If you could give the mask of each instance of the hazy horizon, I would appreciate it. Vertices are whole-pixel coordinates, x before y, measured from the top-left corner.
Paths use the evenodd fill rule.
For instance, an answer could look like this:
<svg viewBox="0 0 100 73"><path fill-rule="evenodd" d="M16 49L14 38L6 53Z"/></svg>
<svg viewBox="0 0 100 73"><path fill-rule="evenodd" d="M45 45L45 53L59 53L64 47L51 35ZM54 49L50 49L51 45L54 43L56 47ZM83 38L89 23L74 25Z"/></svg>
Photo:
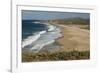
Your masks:
<svg viewBox="0 0 100 73"><path fill-rule="evenodd" d="M74 12L57 12L45 11L41 11L27 10L22 10L22 20L49 20L62 19L75 18L80 18L89 19L90 18L90 14L88 13L80 13L76 12L78 13Z"/></svg>

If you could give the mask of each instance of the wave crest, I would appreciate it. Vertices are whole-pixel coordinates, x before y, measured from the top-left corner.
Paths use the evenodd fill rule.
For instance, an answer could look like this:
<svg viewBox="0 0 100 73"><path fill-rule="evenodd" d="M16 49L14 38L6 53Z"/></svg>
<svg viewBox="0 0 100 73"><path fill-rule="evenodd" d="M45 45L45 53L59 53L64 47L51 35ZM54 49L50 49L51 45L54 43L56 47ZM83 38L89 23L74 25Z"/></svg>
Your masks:
<svg viewBox="0 0 100 73"><path fill-rule="evenodd" d="M32 43L33 42L35 42L41 35L42 34L46 33L46 31L42 31L40 32L34 33L33 35L28 37L29 38L24 39L22 43L22 48L23 48L28 45Z"/></svg>
<svg viewBox="0 0 100 73"><path fill-rule="evenodd" d="M23 42L22 42L22 48L25 48L26 47L26 49L35 50L39 51L40 49L43 48L45 45L51 44L51 43L55 42L56 39L62 36L60 32L61 32L60 29L58 27L48 24L47 27L49 29L45 31L41 31L33 34L32 36L30 36L27 39L23 40ZM30 47L30 48L27 48L27 47ZM28 46L26 47L26 46ZM31 47L30 47L31 46Z"/></svg>

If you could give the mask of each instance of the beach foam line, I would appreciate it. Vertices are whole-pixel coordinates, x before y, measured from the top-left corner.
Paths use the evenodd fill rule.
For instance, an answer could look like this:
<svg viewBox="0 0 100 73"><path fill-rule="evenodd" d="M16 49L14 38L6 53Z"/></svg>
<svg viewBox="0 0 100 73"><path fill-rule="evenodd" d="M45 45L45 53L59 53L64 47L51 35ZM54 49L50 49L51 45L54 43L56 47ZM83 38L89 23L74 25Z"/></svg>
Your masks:
<svg viewBox="0 0 100 73"><path fill-rule="evenodd" d="M33 35L28 37L29 38L24 39L22 43L22 48L32 43L33 42L35 42L41 35L42 34L46 33L46 31L42 31L40 32L34 33Z"/></svg>
<svg viewBox="0 0 100 73"><path fill-rule="evenodd" d="M49 32L47 32L41 35L38 40L38 39L34 42L30 44L26 47L25 47L27 49L33 50L33 51L37 52L42 49L44 46L51 44L51 43L55 42L56 39L63 36L60 34L60 31L57 31L58 29L57 27L55 30ZM30 48L28 46L31 46ZM28 48L27 47L28 47Z"/></svg>
<svg viewBox="0 0 100 73"><path fill-rule="evenodd" d="M49 41L44 44L45 43L41 44L37 44L31 48L29 49L31 50L35 50L35 52L39 52L38 51L42 49L40 48L42 48L46 45L48 45L56 41L54 40L50 40L52 41Z"/></svg>
<svg viewBox="0 0 100 73"><path fill-rule="evenodd" d="M54 41L60 37L62 37L61 33L59 32L61 32L59 28L55 26L48 24L50 25L46 24L48 28L48 30L51 30L49 31L42 31L38 33L34 33L37 35L33 35L29 37L25 40L24 40L22 44L22 48L25 49L33 50L34 52L34 50L37 51L37 52L45 46L54 42L56 42ZM27 49L27 47L28 47L28 48ZM30 48L29 49L29 47L30 47Z"/></svg>
<svg viewBox="0 0 100 73"><path fill-rule="evenodd" d="M55 26L51 25L46 26L48 27L48 31L52 31L55 30Z"/></svg>
<svg viewBox="0 0 100 73"><path fill-rule="evenodd" d="M35 42L41 35L42 34L46 33L46 31L40 31L40 32L35 33L31 36L30 36L27 38L23 40L22 44L22 48L32 43L33 42ZM47 26L48 30L47 31L51 31L55 30L55 26L49 24L43 23L44 24Z"/></svg>
<svg viewBox="0 0 100 73"><path fill-rule="evenodd" d="M48 30L46 31L51 31L55 30L56 27L55 26L48 23L41 23L47 26Z"/></svg>

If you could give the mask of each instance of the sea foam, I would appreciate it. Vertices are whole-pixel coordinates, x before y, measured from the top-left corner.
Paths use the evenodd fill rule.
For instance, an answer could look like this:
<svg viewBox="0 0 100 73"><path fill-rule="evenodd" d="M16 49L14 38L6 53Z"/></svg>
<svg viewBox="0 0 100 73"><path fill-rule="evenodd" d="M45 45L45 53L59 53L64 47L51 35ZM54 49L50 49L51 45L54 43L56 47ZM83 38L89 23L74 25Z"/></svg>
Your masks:
<svg viewBox="0 0 100 73"><path fill-rule="evenodd" d="M23 40L22 44L22 48L32 43L33 42L35 42L41 35L42 34L46 33L46 31L42 31L40 32L34 33L33 35L28 37L28 38Z"/></svg>
<svg viewBox="0 0 100 73"><path fill-rule="evenodd" d="M53 25L47 24L46 23L48 30L47 31L43 31L39 32L36 33L31 36L30 36L22 42L22 48L28 49L33 50L39 51L41 49L46 45L50 44L54 42L55 42L56 39L62 36L60 32L62 32L59 30L61 29ZM32 46L30 48L27 46ZM29 48L27 48L27 47L28 47Z"/></svg>

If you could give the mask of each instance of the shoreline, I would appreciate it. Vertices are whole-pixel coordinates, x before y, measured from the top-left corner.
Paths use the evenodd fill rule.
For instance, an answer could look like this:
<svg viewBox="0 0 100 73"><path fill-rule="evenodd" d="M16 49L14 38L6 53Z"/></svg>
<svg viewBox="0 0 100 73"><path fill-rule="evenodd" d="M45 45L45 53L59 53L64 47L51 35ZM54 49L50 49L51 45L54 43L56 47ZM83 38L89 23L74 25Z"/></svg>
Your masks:
<svg viewBox="0 0 100 73"><path fill-rule="evenodd" d="M61 27L61 31L63 31L61 33L63 37L62 38L58 38L56 41L61 44L63 45L63 49L62 47L59 51L74 51L72 50L81 51L90 51L90 35L89 37L90 33L89 30L83 29L80 28L75 26L75 25L70 26L58 24L54 24L56 25L60 27Z"/></svg>
<svg viewBox="0 0 100 73"><path fill-rule="evenodd" d="M80 27L74 27L74 25L72 26L63 25L63 26L60 24L54 24L59 27L60 27L61 32L60 32L62 35L62 37L57 38L55 41L61 45L63 46L63 47L55 49L46 48L42 48L39 52L27 51L23 52L25 51L22 51L22 62L35 62L50 61L61 61L76 60L86 60L90 59L90 39L89 34L90 34L89 30L78 28ZM53 25L52 23L51 25Z"/></svg>
<svg viewBox="0 0 100 73"><path fill-rule="evenodd" d="M90 40L89 33L90 35L89 30L83 29L80 28L75 25L69 25L71 26L68 25L60 24L56 24L42 23L48 26L55 26L59 28L60 32L58 32L62 34L63 35L55 39L53 39L64 47L60 48L59 47L59 51L71 51L75 50L80 51L89 51L90 49L90 44L89 40L90 42L89 38ZM45 32L49 32L51 31L47 31ZM39 39L41 37L40 35ZM79 25L82 26L84 25ZM45 34L44 32L43 34ZM53 29L54 31L54 28ZM84 39L86 40L83 40Z"/></svg>
<svg viewBox="0 0 100 73"><path fill-rule="evenodd" d="M45 46L54 42L57 38L61 37L61 34L60 34L60 29L54 26L54 25L51 25L47 23L42 23L42 24L45 24L47 26L48 30L45 30L45 32L42 33L42 31L38 33L37 35L34 36L33 34L32 36L29 36L29 38L27 38L25 41L23 41L23 43L22 43L22 48L24 50L24 49L28 49L32 51L32 50L34 51L34 50L37 50L37 52ZM34 37L36 38L34 39ZM36 36L36 37L35 36ZM30 38L31 37L31 38Z"/></svg>

